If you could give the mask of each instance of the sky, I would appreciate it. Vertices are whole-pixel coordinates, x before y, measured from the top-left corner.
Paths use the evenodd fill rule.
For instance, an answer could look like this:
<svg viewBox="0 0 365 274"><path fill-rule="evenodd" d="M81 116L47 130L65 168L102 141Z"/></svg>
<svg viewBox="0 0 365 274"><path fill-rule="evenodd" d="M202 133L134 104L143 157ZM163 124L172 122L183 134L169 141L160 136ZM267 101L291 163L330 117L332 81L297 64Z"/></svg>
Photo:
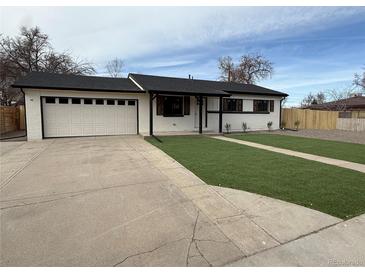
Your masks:
<svg viewBox="0 0 365 274"><path fill-rule="evenodd" d="M347 88L351 85L355 72L361 72L365 65L365 7L0 7L0 33L7 36L18 35L20 26L39 26L41 30L49 35L53 47L58 51L69 51L73 56L90 61L95 65L98 75L107 75L105 65L110 60L117 57L125 61L124 76L130 72L179 77L187 77L190 73L196 79L218 80L219 72L217 65L219 57L229 55L236 61L244 54L259 53L274 63L274 73L271 78L257 83L262 86L289 93L288 106L298 105L306 94L313 92Z"/></svg>

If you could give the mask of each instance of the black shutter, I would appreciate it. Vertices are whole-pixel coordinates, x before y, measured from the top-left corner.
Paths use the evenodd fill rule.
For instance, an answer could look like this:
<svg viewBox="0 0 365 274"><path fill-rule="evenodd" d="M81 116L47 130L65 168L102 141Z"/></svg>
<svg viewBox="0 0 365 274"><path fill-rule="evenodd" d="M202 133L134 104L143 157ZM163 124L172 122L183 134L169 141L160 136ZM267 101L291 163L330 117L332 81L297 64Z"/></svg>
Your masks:
<svg viewBox="0 0 365 274"><path fill-rule="evenodd" d="M258 100L253 100L253 111L256 112L258 111Z"/></svg>
<svg viewBox="0 0 365 274"><path fill-rule="evenodd" d="M237 99L237 107L236 111L238 112L242 112L242 110L243 100L241 99Z"/></svg>
<svg viewBox="0 0 365 274"><path fill-rule="evenodd" d="M270 112L274 112L274 100L270 100Z"/></svg>
<svg viewBox="0 0 365 274"><path fill-rule="evenodd" d="M190 96L184 96L184 115L190 115Z"/></svg>
<svg viewBox="0 0 365 274"><path fill-rule="evenodd" d="M158 95L156 99L156 106L157 104L156 110L156 114L159 115L163 115L163 109L164 97L159 95Z"/></svg>

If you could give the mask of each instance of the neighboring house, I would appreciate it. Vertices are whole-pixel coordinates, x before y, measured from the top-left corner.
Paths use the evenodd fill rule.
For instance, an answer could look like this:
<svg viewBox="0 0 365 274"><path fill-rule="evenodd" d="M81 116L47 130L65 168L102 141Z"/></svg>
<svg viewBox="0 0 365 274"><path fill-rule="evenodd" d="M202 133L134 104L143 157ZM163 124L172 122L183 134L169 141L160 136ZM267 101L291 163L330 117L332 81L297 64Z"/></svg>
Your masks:
<svg viewBox="0 0 365 274"><path fill-rule="evenodd" d="M365 96L364 96L360 93L348 98L335 101L328 102L321 104L313 104L304 108L308 109L317 110L321 110L342 111L365 111Z"/></svg>
<svg viewBox="0 0 365 274"><path fill-rule="evenodd" d="M54 74L37 72L33 72L13 83L13 87L20 88L25 95L27 130L28 141L50 137L81 136L135 134L151 135L166 132L222 132L226 123L231 124L231 131L242 131L242 122L246 122L251 130L265 130L269 121L273 122L272 129L278 129L280 123L281 101L287 94L255 85L241 84L229 82L209 81L135 74L129 74L127 78L113 78Z"/></svg>

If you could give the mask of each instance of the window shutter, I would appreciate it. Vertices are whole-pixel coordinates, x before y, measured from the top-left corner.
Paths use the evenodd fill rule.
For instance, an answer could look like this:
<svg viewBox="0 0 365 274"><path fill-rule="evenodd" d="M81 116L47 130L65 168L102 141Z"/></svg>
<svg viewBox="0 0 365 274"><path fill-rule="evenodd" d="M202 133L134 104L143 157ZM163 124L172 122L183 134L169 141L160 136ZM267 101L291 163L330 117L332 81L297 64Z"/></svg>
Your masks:
<svg viewBox="0 0 365 274"><path fill-rule="evenodd" d="M163 96L158 95L156 99L157 100L156 103L157 107L156 108L156 114L159 115L163 115L163 106L164 100Z"/></svg>
<svg viewBox="0 0 365 274"><path fill-rule="evenodd" d="M241 112L242 110L242 106L243 100L241 99L237 99L237 107L236 111Z"/></svg>
<svg viewBox="0 0 365 274"><path fill-rule="evenodd" d="M184 96L184 115L190 115L190 96Z"/></svg>
<svg viewBox="0 0 365 274"><path fill-rule="evenodd" d="M253 111L256 112L258 111L258 101L257 100L253 100Z"/></svg>
<svg viewBox="0 0 365 274"><path fill-rule="evenodd" d="M274 112L274 100L270 100L270 112Z"/></svg>

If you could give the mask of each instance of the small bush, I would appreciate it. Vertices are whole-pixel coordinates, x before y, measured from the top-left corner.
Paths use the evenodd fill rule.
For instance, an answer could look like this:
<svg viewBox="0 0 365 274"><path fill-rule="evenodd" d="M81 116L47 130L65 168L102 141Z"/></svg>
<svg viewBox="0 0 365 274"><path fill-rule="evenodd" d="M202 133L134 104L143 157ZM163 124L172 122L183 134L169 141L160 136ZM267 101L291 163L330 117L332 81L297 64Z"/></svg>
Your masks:
<svg viewBox="0 0 365 274"><path fill-rule="evenodd" d="M283 121L281 123L281 129L285 129L286 125L286 123L287 122Z"/></svg>
<svg viewBox="0 0 365 274"><path fill-rule="evenodd" d="M225 125L226 133L229 134L231 130L231 124L227 123Z"/></svg>
<svg viewBox="0 0 365 274"><path fill-rule="evenodd" d="M244 133L246 133L248 128L248 126L246 122L242 122L242 128Z"/></svg>
<svg viewBox="0 0 365 274"><path fill-rule="evenodd" d="M299 128L300 122L301 121L297 120L294 122L294 127L295 125L297 131Z"/></svg>
<svg viewBox="0 0 365 274"><path fill-rule="evenodd" d="M271 130L273 123L274 122L270 121L267 123L268 130L271 131Z"/></svg>

